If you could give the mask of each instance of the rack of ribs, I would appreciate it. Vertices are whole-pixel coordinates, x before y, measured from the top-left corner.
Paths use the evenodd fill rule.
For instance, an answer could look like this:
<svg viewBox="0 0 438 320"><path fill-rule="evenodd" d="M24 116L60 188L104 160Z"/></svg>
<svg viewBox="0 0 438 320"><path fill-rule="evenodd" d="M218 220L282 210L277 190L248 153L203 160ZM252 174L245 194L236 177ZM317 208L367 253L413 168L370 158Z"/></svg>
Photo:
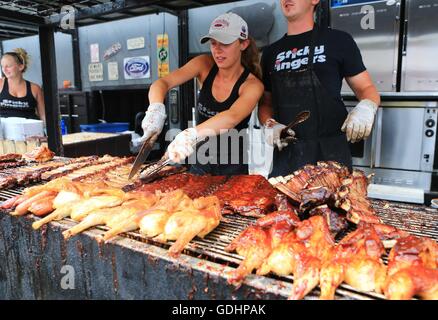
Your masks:
<svg viewBox="0 0 438 320"><path fill-rule="evenodd" d="M84 161L84 158L77 158L65 161L57 160L49 161L43 164L33 165L16 168L6 169L0 172L0 189L9 188L28 185L35 182L39 182L42 180L41 175L45 172L59 168L69 164L78 163Z"/></svg>
<svg viewBox="0 0 438 320"><path fill-rule="evenodd" d="M167 192L180 189L191 198L194 199L203 196L209 195L215 192L218 188L224 184L228 177L224 176L196 175L188 173L181 173L179 174L174 174L157 181L147 184L145 184L137 188L136 191L146 192L153 192L158 191L163 192Z"/></svg>
<svg viewBox="0 0 438 320"><path fill-rule="evenodd" d="M377 216L371 205L371 203L367 197L367 193L368 179L362 171L358 170L353 170L353 173L349 177L342 179L342 184L338 189L334 195L335 207L342 209L347 213L347 219L352 222L357 224L361 221L371 223L381 223L381 220Z"/></svg>
<svg viewBox="0 0 438 320"><path fill-rule="evenodd" d="M271 211L275 208L275 200L277 193L275 189L271 185L263 176L257 175L240 175L236 176L233 176L226 181L213 195L217 196L221 202L222 210L222 214L227 214L238 213L242 215L260 217Z"/></svg>
<svg viewBox="0 0 438 320"><path fill-rule="evenodd" d="M20 154L13 153L9 153L0 156L0 162L12 162L22 160L22 155Z"/></svg>

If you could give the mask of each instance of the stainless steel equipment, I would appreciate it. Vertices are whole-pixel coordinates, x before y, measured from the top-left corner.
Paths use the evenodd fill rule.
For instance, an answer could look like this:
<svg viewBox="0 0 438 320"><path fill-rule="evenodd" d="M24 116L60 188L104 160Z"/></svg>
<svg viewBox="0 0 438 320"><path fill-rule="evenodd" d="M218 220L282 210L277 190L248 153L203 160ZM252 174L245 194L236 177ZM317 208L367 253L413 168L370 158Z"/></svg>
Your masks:
<svg viewBox="0 0 438 320"><path fill-rule="evenodd" d="M401 0L393 1L347 0L332 0L330 14L332 28L346 31L353 36L361 51L364 63L371 75L377 87L380 92L395 92L397 87L397 72L399 43L400 19L400 6ZM344 81L342 92L351 92L351 90Z"/></svg>
<svg viewBox="0 0 438 320"><path fill-rule="evenodd" d="M405 12L405 28L403 43L402 76L401 91L412 91L429 92L438 91L438 65L435 60L438 54L438 0L407 0Z"/></svg>
<svg viewBox="0 0 438 320"><path fill-rule="evenodd" d="M427 191L431 190L431 185L435 152L437 124L438 102L434 101L427 102L413 101L389 102L383 102L377 113L372 136L362 143L352 145L353 165L369 173L374 173L373 183L408 188L415 188ZM347 109L352 107L358 102L346 101Z"/></svg>

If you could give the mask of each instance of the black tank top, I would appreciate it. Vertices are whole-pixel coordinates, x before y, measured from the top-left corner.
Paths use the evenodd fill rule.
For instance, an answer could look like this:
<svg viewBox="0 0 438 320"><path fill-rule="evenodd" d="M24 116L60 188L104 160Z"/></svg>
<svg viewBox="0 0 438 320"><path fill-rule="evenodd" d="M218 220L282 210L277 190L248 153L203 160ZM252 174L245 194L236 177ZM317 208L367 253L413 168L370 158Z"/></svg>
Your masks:
<svg viewBox="0 0 438 320"><path fill-rule="evenodd" d="M248 136L246 130L248 126L251 115L240 122L235 128L239 133L240 138L237 145L232 143L228 139L228 148L221 148L220 137L215 137L211 139L216 139L216 143L209 142L209 147L207 153L212 161L207 171L213 174L242 174L247 172ZM239 90L241 86L245 81L250 73L249 69L245 69L234 85L230 95L225 101L220 102L215 99L212 92L212 88L213 82L218 71L217 65L214 65L206 78L200 91L198 103L196 109L196 122L199 124L211 118L220 112L228 110L239 97ZM224 164L224 159L228 160ZM239 157L236 157L237 153Z"/></svg>
<svg viewBox="0 0 438 320"><path fill-rule="evenodd" d="M9 92L8 78L4 78L4 82L2 91L0 93L0 117L20 117L32 119L39 119L36 114L37 106L37 102L31 91L31 83L25 79L26 87L26 95L20 98L12 96Z"/></svg>

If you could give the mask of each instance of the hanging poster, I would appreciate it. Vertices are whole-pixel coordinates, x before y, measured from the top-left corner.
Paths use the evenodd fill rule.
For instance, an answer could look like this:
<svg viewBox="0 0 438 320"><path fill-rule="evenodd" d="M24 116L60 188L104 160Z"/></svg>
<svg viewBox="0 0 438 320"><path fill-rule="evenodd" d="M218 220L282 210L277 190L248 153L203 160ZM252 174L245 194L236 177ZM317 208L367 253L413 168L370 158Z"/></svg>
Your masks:
<svg viewBox="0 0 438 320"><path fill-rule="evenodd" d="M95 81L103 81L103 64L101 63L92 63L88 65L88 69L89 79L90 82Z"/></svg>
<svg viewBox="0 0 438 320"><path fill-rule="evenodd" d="M149 78L150 76L150 61L149 56L138 56L140 57L136 57L126 58L124 60L124 75L125 79L136 79Z"/></svg>
<svg viewBox="0 0 438 320"><path fill-rule="evenodd" d="M99 44L97 43L93 43L95 44L90 44L90 51L91 59L91 63L98 63L99 61Z"/></svg>
<svg viewBox="0 0 438 320"><path fill-rule="evenodd" d="M145 41L144 37L138 37L136 38L132 38L127 40L127 49L129 50L140 49L145 47Z"/></svg>
<svg viewBox="0 0 438 320"><path fill-rule="evenodd" d="M118 68L118 63L116 62L109 62L107 68L108 66L108 80L117 80L119 79Z"/></svg>
<svg viewBox="0 0 438 320"><path fill-rule="evenodd" d="M165 76L169 74L170 71L169 66L169 46L168 35L166 34L158 34L157 37L157 53L158 77L160 78Z"/></svg>

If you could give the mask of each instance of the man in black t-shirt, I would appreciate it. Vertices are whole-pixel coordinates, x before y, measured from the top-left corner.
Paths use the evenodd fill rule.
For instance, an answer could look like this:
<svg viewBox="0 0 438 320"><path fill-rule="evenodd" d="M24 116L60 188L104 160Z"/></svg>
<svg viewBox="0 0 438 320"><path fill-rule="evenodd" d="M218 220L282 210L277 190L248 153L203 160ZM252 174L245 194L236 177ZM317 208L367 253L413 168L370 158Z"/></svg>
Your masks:
<svg viewBox="0 0 438 320"><path fill-rule="evenodd" d="M352 162L347 141L356 142L368 137L371 131L377 109L380 102L380 97L363 63L359 49L351 36L346 32L325 28L318 28L314 22L314 11L320 0L280 0L281 7L288 23L288 32L276 42L265 48L262 58L263 79L265 91L259 106L259 119L265 127L266 142L275 146L273 169L271 176L286 175L305 164L331 160L338 161L351 168ZM280 132L300 112L308 109L311 113L311 117L294 129L297 141L291 145L286 139L280 139ZM340 96L342 82L344 77L359 101L358 105L348 114Z"/></svg>

